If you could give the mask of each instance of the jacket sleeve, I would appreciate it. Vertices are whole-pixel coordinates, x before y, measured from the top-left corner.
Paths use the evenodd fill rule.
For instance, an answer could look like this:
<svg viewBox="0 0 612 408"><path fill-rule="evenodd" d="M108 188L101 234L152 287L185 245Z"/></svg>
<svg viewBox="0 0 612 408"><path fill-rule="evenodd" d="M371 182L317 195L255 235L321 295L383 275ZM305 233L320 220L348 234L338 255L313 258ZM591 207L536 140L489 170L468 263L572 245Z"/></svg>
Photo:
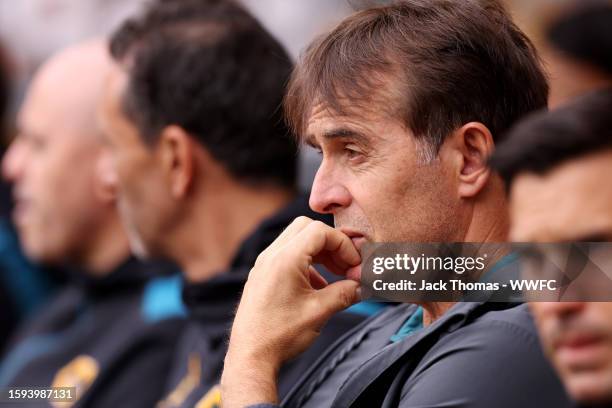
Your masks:
<svg viewBox="0 0 612 408"><path fill-rule="evenodd" d="M403 408L439 408L458 407L481 408L551 407L562 408L573 406L557 376L543 355L536 335L523 327L504 321L488 321L474 323L457 333L444 336L425 357L420 371L403 385L399 405Z"/></svg>

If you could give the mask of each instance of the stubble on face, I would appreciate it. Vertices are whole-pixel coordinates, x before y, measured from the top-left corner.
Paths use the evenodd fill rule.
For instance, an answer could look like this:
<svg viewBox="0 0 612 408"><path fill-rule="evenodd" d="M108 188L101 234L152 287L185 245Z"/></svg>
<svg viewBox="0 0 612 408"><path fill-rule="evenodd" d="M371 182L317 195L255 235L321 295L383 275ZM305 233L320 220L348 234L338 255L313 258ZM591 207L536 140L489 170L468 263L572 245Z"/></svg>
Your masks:
<svg viewBox="0 0 612 408"><path fill-rule="evenodd" d="M329 196L329 207L333 209L335 228L363 235L369 242L387 242L424 241L428 242L447 241L454 235L454 219L458 212L457 200L453 193L452 174L446 170L445 163L438 159L424 164L420 152L422 142L417 142L412 132L399 121L383 113L349 110L344 114L338 114L320 104L313 109L307 128L307 139L323 153L323 162L315 182L325 186L322 190L331 191L336 189L342 197ZM350 158L346 158L345 149L351 150ZM315 185L315 195L320 186Z"/></svg>
<svg viewBox="0 0 612 408"><path fill-rule="evenodd" d="M156 214L155 210L164 200L156 198L161 190L156 164L154 149L146 145L136 126L126 115L123 110L123 97L128 81L127 72L117 63L108 76L105 96L98 112L99 122L104 129L107 138L108 152L111 157L112 167L108 170L113 174L109 177L115 180L117 199L117 207L127 234L132 252L140 258L147 258L152 255L156 255L155 242L162 235L156 232L157 220L163 217L162 213Z"/></svg>

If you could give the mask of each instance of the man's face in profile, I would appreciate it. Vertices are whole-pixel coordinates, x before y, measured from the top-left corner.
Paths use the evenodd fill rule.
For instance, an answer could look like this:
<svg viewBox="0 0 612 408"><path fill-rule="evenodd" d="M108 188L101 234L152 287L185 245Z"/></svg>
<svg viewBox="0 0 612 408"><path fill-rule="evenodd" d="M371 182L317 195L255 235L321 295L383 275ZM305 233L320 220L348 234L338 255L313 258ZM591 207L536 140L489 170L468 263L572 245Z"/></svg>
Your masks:
<svg viewBox="0 0 612 408"><path fill-rule="evenodd" d="M605 177L612 172L612 150L571 160L554 168L543 175L520 173L511 186L511 239L516 242L612 241L612 183L607 182ZM581 402L593 402L612 401L612 302L532 302L530 306L534 314L544 348L560 374L565 385L571 395ZM608 255L598 266L605 271L612 270Z"/></svg>
<svg viewBox="0 0 612 408"><path fill-rule="evenodd" d="M149 146L134 124L124 113L122 102L128 79L126 72L117 64L108 78L106 91L99 110L100 125L105 131L110 157L109 164L105 169L108 178L114 180L117 192L118 208L129 238L132 251L136 256L145 257L153 255L163 255L160 240L164 237L173 212L172 200L159 165L162 158L155 143Z"/></svg>
<svg viewBox="0 0 612 408"><path fill-rule="evenodd" d="M86 239L96 226L104 204L99 197L96 167L101 151L98 132L95 127L93 111L97 92L95 80L83 85L74 75L83 64L83 51L61 55L43 67L32 83L24 103L19 113L18 124L19 133L4 156L3 163L3 175L14 184L13 193L14 202L13 219L18 231L21 243L27 255L37 261L50 263L65 262L67 258L78 261L89 253L90 240ZM65 80L72 80L71 86L66 86ZM98 61L96 54L91 60Z"/></svg>
<svg viewBox="0 0 612 408"><path fill-rule="evenodd" d="M450 241L460 239L462 226L454 176L447 171L448 158L442 148L437 158L426 163L420 156L423 142L417 141L410 130L405 127L401 121L383 113L353 109L343 115L337 114L321 103L312 108L305 134L306 142L322 152L322 161L315 177L310 198L310 207L317 212L333 214L336 227L348 235L359 249L364 242L420 241L425 242Z"/></svg>

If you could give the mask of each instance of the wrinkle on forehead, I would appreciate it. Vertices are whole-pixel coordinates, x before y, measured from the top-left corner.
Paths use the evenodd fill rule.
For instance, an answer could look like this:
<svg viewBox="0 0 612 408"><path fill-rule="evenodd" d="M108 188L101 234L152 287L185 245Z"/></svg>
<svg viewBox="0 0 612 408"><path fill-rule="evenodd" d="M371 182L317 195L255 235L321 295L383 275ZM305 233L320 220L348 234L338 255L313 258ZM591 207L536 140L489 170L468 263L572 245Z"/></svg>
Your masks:
<svg viewBox="0 0 612 408"><path fill-rule="evenodd" d="M304 142L312 145L316 145L318 141L325 138L329 139L345 135L360 139L385 140L387 133L386 129L401 124L392 118L376 113L354 108L350 109L350 111L338 112L324 103L317 103L313 108L309 117L304 136Z"/></svg>

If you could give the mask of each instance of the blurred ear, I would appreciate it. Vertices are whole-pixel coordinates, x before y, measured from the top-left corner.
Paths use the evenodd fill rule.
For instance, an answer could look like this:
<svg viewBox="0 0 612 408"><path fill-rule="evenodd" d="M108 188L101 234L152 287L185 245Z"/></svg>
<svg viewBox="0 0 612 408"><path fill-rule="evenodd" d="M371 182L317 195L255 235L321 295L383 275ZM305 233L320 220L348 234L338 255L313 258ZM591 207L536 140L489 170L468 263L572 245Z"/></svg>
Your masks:
<svg viewBox="0 0 612 408"><path fill-rule="evenodd" d="M171 193L174 198L183 198L188 192L193 182L194 174L195 146L195 142L185 130L174 124L163 129L160 135L156 149L161 160L162 170L170 184L170 189Z"/></svg>
<svg viewBox="0 0 612 408"><path fill-rule="evenodd" d="M493 152L495 146L492 135L488 128L480 122L471 122L452 133L450 146L455 150L456 157L458 158L458 193L460 198L469 198L478 195L485 187L491 177L491 170L487 165L487 161L489 157Z"/></svg>
<svg viewBox="0 0 612 408"><path fill-rule="evenodd" d="M114 168L112 154L108 149L109 148L101 148L97 158L96 167L96 174L94 190L98 198L105 204L114 204L116 199L117 185L117 176Z"/></svg>

